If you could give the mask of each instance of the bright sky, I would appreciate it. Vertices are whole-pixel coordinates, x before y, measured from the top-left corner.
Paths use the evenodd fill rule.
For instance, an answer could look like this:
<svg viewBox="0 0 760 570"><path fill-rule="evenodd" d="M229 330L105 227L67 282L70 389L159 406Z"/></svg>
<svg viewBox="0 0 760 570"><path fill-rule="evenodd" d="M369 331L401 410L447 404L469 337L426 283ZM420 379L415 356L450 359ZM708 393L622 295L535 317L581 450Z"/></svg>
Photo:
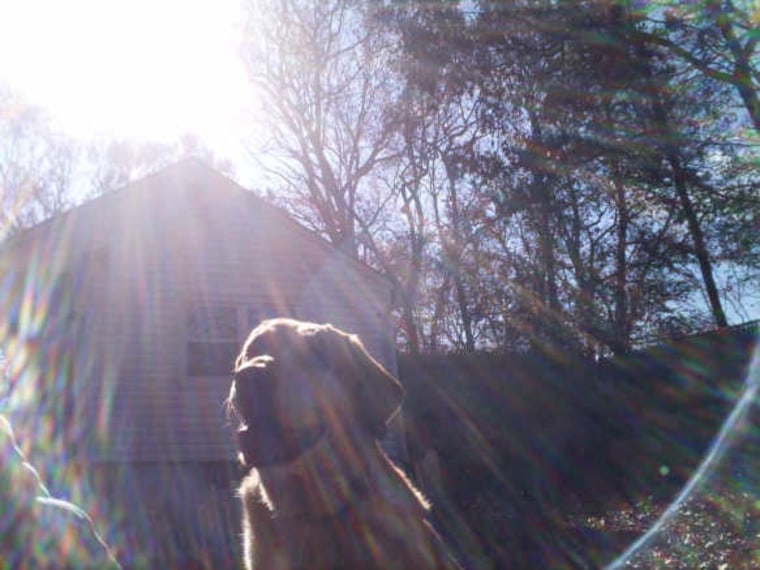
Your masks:
<svg viewBox="0 0 760 570"><path fill-rule="evenodd" d="M221 154L237 143L239 126L252 96L236 46L245 17L241 0L0 0L0 79L25 94L29 100L48 108L57 124L74 135L85 136L103 134L169 141L187 132L195 133Z"/></svg>

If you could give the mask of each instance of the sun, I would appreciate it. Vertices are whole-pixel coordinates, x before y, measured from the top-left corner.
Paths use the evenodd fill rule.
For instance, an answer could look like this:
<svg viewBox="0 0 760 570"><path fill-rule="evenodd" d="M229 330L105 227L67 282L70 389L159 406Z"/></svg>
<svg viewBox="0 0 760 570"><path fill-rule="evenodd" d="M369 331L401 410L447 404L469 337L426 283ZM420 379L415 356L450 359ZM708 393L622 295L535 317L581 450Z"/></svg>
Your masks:
<svg viewBox="0 0 760 570"><path fill-rule="evenodd" d="M205 140L221 141L234 137L253 95L237 50L244 16L240 0L203 0L192 2L180 0L66 0L25 0L24 2L0 3L0 78L34 102L48 109L55 122L66 131L79 136L105 135L131 137L148 140L168 140L192 132Z"/></svg>

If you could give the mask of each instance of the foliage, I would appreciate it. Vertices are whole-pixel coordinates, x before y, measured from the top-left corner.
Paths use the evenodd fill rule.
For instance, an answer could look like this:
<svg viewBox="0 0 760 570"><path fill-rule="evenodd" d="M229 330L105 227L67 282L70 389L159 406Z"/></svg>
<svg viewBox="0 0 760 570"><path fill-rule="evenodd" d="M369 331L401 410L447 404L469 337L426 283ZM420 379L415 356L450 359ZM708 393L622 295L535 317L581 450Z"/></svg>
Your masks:
<svg viewBox="0 0 760 570"><path fill-rule="evenodd" d="M394 285L399 346L414 352L509 350L551 347L599 356L625 352L660 338L748 319L758 304L757 278L760 273L760 199L758 195L758 60L757 9L745 1L623 3L598 0L431 2L343 0L250 0L241 53L260 100L263 123L251 124L251 158L269 198L334 244L381 271ZM2 198L0 228L6 236L90 197L119 188L183 156L198 156L229 173L233 168L192 137L168 145L116 139L76 142L54 131L45 115L5 89L0 106Z"/></svg>
<svg viewBox="0 0 760 570"><path fill-rule="evenodd" d="M418 118L404 125L408 152L425 159L417 187L429 196L425 211L429 236L422 255L419 301L428 305L416 324L427 349L517 348L550 344L593 353L623 352L657 337L727 323L724 305L733 293L733 310L742 305L736 296L755 273L756 232L748 232L758 206L750 189L758 180L748 165L756 161L756 149L735 138L742 121L734 113L736 84L697 68L670 51L652 19L657 12L628 11L624 4L596 2L481 2L468 12L447 1L421 4L391 3L387 18L403 41L404 107ZM757 43L747 33L742 53L752 53ZM733 207L746 208L744 221L728 213Z"/></svg>

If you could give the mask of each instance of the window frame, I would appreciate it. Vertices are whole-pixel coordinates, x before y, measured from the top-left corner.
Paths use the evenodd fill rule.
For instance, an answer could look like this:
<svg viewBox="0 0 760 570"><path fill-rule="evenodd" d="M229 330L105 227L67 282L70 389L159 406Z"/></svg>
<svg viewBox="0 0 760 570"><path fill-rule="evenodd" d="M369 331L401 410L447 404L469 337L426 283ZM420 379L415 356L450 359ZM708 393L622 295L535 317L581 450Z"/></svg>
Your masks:
<svg viewBox="0 0 760 570"><path fill-rule="evenodd" d="M263 320L282 313L271 303L265 302L254 304L208 303L191 304L186 307L185 316L186 332L184 342L186 355L185 362L187 376L192 378L219 377L228 376L232 374L237 354L253 328ZM234 311L235 335L231 330L223 331L225 325L214 327L211 321L206 326L196 330L193 320L201 319L216 311ZM234 320L227 314L228 321L227 326ZM216 349L219 353L213 354Z"/></svg>

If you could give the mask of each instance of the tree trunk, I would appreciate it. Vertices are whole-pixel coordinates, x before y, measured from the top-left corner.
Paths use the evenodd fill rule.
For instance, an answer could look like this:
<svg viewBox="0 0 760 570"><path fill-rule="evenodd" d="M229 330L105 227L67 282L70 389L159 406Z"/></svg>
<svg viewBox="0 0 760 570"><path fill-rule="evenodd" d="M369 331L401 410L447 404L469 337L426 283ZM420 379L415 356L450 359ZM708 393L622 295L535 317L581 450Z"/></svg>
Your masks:
<svg viewBox="0 0 760 570"><path fill-rule="evenodd" d="M661 139L660 146L672 172L674 187L681 207L686 220L708 300L715 323L719 327L727 327L727 319L723 310L713 272L712 264L703 232L687 187L687 179L680 155L673 142L674 134L666 109L658 99L653 98L654 115L661 131Z"/></svg>
<svg viewBox="0 0 760 570"><path fill-rule="evenodd" d="M541 280L541 293L542 301L551 311L554 316L559 307L555 253L555 242L552 230L551 200L549 196L547 176L540 176L537 190L540 197L538 204L538 220Z"/></svg>
<svg viewBox="0 0 760 570"><path fill-rule="evenodd" d="M538 211L535 217L539 242L539 257L540 295L541 301L551 312L553 316L557 316L559 309L555 253L556 246L552 226L552 202L549 188L550 180L550 174L540 170L534 170L531 195L535 198L535 203ZM535 113L530 113L530 119L533 139L539 148L543 148L545 144L543 140L541 124Z"/></svg>
<svg viewBox="0 0 760 570"><path fill-rule="evenodd" d="M697 258L705 289L715 322L718 327L726 327L728 323L720 299L716 283L714 279L712 264L702 229L696 214L686 183L686 177L679 158L675 153L669 153L667 158L673 172L674 184L681 206L685 215L692 240L695 254Z"/></svg>
<svg viewBox="0 0 760 570"><path fill-rule="evenodd" d="M455 293L465 338L465 351L474 353L475 345L472 317L465 282L463 275L462 258L464 249L457 189L457 175L453 167L448 161L444 160L449 186L450 210L452 233L451 239L446 247L448 261L452 264Z"/></svg>
<svg viewBox="0 0 760 570"><path fill-rule="evenodd" d="M628 297L627 293L628 271L627 246L628 238L628 229L630 222L630 213L628 205L625 186L615 167L615 177L613 181L615 195L614 199L617 213L615 256L614 307L614 328L612 336L611 348L615 353L625 352L630 349L630 331Z"/></svg>

